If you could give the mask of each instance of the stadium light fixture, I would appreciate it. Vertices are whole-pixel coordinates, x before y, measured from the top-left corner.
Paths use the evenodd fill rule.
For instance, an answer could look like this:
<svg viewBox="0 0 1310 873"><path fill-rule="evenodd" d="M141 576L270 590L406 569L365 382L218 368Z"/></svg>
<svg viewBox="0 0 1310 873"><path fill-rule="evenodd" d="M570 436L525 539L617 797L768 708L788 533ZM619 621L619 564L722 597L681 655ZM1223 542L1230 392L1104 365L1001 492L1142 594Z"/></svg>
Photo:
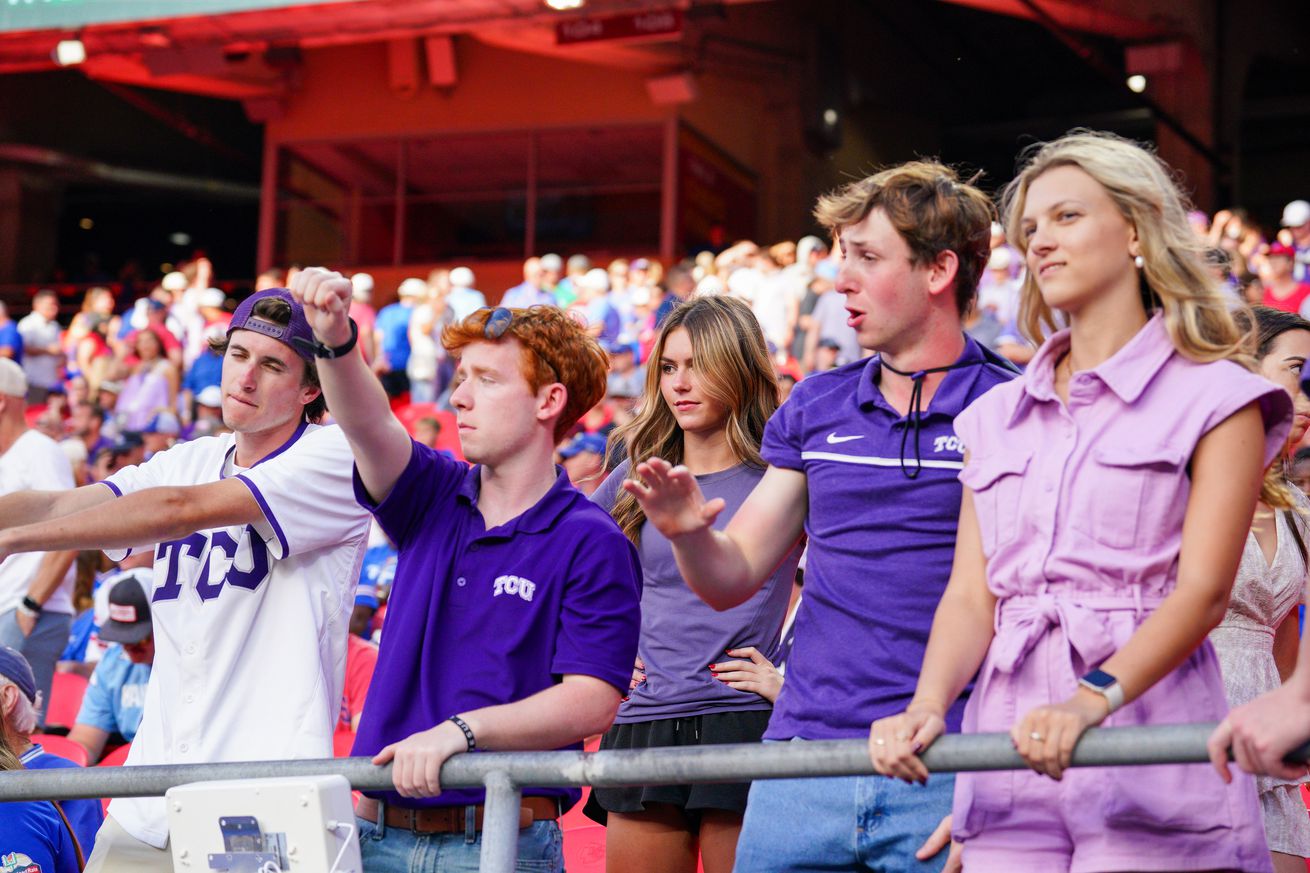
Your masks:
<svg viewBox="0 0 1310 873"><path fill-rule="evenodd" d="M58 42L52 54L52 58L57 65L66 67L82 64L87 60L87 54L83 42L79 39L66 39Z"/></svg>
<svg viewBox="0 0 1310 873"><path fill-rule="evenodd" d="M1128 77L1126 81L1127 86L1133 93L1143 93L1147 86L1147 80L1146 76L1140 74L1136 74Z"/></svg>
<svg viewBox="0 0 1310 873"><path fill-rule="evenodd" d="M549 8L556 11L566 11L579 9L585 5L586 0L543 0L544 4Z"/></svg>

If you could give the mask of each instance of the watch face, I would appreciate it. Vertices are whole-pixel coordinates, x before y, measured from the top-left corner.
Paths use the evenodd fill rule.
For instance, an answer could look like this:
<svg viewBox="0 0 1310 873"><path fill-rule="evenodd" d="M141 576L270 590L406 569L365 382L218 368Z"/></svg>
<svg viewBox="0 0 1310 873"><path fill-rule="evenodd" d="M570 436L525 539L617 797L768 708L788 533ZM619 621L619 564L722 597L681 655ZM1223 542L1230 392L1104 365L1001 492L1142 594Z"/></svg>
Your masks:
<svg viewBox="0 0 1310 873"><path fill-rule="evenodd" d="M1118 680L1108 672L1098 669L1090 672L1081 678L1083 682L1099 689L1105 689L1115 684Z"/></svg>

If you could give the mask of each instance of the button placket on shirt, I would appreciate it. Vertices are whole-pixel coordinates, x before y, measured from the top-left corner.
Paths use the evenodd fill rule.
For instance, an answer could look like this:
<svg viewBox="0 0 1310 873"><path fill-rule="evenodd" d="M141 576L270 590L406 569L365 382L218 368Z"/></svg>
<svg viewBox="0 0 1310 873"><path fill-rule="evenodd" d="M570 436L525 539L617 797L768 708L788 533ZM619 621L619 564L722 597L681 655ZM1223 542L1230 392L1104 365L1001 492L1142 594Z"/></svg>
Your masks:
<svg viewBox="0 0 1310 873"><path fill-rule="evenodd" d="M1042 561L1044 578L1050 578L1045 571L1045 565L1054 549L1055 533L1060 522L1059 516L1064 509L1060 497L1064 479L1077 444L1077 427L1072 408L1087 395L1085 390L1075 392L1075 386L1071 384L1069 406L1055 399L1059 431L1059 441L1044 442L1048 459L1046 464L1040 465L1046 504L1050 510L1036 514L1042 521L1042 532L1044 545ZM1075 377L1075 383L1081 388L1084 382Z"/></svg>

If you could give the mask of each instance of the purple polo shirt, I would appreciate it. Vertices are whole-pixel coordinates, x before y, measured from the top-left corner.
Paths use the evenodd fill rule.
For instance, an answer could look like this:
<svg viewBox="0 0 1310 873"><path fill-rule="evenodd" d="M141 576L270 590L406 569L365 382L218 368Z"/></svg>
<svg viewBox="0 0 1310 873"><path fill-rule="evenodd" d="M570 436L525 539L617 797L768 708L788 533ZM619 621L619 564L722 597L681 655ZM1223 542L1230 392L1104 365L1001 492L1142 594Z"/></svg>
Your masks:
<svg viewBox="0 0 1310 873"><path fill-rule="evenodd" d="M375 505L355 473L356 495L398 547L399 557L373 683L364 708L353 755L373 755L387 745L434 726L458 712L519 701L559 682L565 673L595 676L627 693L639 632L640 569L635 550L607 513L576 490L558 468L556 482L535 506L488 532L477 506L481 472L414 442L410 462L385 500ZM435 798L410 799L391 793L369 793L403 808L483 803L484 790L452 789ZM578 788L525 788L524 795L562 797L566 809L581 797Z"/></svg>
<svg viewBox="0 0 1310 873"><path fill-rule="evenodd" d="M787 663L787 677L765 735L769 740L863 738L873 720L903 711L914 694L935 609L947 583L953 558L961 497L962 448L954 432L954 417L990 388L1013 379L1015 373L987 360L977 342L966 337L959 368L948 372L923 414L919 443L922 466L916 479L909 478L902 469L901 445L909 420L890 407L878 388L880 361L878 356L804 378L767 424L761 453L772 466L805 472L809 498L805 529L809 539L804 596L794 624L795 642ZM947 711L949 730L958 730L964 699ZM911 427L903 464L915 466L914 433Z"/></svg>

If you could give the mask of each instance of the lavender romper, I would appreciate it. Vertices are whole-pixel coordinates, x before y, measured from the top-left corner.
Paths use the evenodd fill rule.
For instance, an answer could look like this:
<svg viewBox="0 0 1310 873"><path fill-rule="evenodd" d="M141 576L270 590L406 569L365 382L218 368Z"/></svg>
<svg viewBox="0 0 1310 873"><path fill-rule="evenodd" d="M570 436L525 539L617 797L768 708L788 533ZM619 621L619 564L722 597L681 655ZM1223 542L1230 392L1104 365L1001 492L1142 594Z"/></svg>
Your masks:
<svg viewBox="0 0 1310 873"><path fill-rule="evenodd" d="M1290 430L1291 400L1285 391L1233 362L1196 363L1178 354L1158 313L1125 346L1094 370L1073 374L1067 407L1053 390L1054 367L1070 344L1067 330L1045 342L1023 377L985 394L956 419L956 431L971 456L959 479L973 492L987 566L987 584L997 598L995 634L964 715L964 732L1007 732L1028 710L1072 697L1080 677L1117 651L1176 585L1183 522L1190 490L1189 462L1201 437L1243 407L1258 402L1266 428L1263 462L1272 462ZM1242 773L1227 787L1208 764L1070 769L1059 783L1028 770L957 776L953 835L964 842L964 865L968 871L1013 870L1017 859L1030 871L1271 870L1254 783ZM1228 709L1215 649L1206 640L1181 666L1105 721L1106 726L1219 721Z"/></svg>

